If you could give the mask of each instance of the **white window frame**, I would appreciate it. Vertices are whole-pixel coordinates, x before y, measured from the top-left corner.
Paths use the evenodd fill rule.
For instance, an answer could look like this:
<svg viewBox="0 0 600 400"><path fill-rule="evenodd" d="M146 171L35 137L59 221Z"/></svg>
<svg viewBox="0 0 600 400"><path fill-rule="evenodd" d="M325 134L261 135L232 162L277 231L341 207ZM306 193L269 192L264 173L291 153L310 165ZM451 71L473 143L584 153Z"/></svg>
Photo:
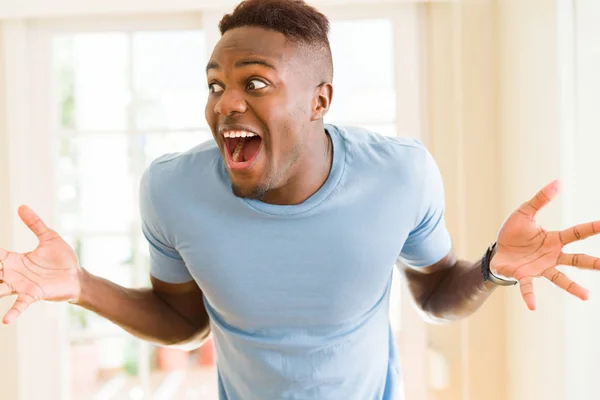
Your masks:
<svg viewBox="0 0 600 400"><path fill-rule="evenodd" d="M49 45L52 35L59 33L80 32L195 29L203 27L209 52L220 37L217 27L218 20L227 10L206 10L202 13L197 8L183 14L168 14L103 18L85 17L58 19L14 20L2 24L6 92L10 174L9 181L10 207L13 211L22 203L32 205L52 226L55 206L53 193L54 185L52 152L53 140L51 131L53 114L49 103L52 79L50 69L51 49ZM360 4L318 7L333 20L383 18L391 19L394 23L397 108L397 131L400 135L415 137L427 143L427 124L425 60L425 9L423 5L407 3L378 5ZM23 367L20 382L16 383L19 400L43 398L68 399L70 388L67 369L54 367L67 365L66 306L58 304L40 304L20 321L18 338L21 348L35 344L32 350L19 352L16 356L15 364ZM427 399L427 331L425 323L416 313L406 288L402 294L402 324L401 347L406 384L407 400ZM17 217L13 217L10 227L13 233L13 248L21 252L32 248L36 243ZM41 353L48 364L39 363ZM42 323L45 335L38 336Z"/></svg>

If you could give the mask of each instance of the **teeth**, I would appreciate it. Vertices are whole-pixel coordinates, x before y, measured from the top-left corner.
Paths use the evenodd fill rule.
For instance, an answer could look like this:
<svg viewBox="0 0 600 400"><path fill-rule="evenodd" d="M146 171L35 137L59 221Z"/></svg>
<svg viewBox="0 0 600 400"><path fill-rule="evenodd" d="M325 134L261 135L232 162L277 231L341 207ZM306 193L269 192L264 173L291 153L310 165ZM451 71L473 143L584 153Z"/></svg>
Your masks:
<svg viewBox="0 0 600 400"><path fill-rule="evenodd" d="M251 132L243 131L228 131L223 133L224 138L236 138L241 137L239 138L248 137L252 137L257 136L257 135Z"/></svg>

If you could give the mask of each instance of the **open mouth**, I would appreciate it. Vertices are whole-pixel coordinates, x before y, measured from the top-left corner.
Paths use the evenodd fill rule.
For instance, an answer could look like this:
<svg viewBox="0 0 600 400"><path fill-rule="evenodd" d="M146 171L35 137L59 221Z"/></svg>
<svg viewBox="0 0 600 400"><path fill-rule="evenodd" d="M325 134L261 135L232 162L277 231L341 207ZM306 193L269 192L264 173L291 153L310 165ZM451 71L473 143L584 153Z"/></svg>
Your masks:
<svg viewBox="0 0 600 400"><path fill-rule="evenodd" d="M226 150L229 155L230 161L233 166L237 165L241 166L254 160L259 152L262 140L257 134L246 131L229 131L223 133Z"/></svg>

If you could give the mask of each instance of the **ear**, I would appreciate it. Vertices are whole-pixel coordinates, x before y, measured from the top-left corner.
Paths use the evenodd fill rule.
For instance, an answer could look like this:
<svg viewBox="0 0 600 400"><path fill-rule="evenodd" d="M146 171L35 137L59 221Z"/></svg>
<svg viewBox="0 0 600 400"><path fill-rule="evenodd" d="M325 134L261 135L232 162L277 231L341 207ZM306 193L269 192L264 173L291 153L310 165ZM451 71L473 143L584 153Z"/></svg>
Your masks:
<svg viewBox="0 0 600 400"><path fill-rule="evenodd" d="M313 100L313 104L311 117L311 121L319 120L324 118L328 111L332 100L333 92L333 86L329 83L322 83L316 88Z"/></svg>

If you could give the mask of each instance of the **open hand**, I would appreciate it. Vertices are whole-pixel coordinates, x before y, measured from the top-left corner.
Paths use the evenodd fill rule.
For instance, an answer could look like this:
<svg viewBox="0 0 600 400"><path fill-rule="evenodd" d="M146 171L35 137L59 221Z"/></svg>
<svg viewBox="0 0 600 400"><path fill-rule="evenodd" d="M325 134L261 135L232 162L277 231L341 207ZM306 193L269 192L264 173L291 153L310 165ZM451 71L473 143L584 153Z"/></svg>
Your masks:
<svg viewBox="0 0 600 400"><path fill-rule="evenodd" d="M559 191L559 181L554 181L543 188L530 200L522 204L505 222L499 232L497 250L490 264L490 269L494 274L513 278L519 281L522 297L531 311L536 309L533 285L534 277L543 277L582 300L588 300L588 291L556 269L557 265L563 265L586 269L600 269L600 259L584 254L566 254L562 251L564 246L573 242L587 238L600 232L600 221L591 222L578 225L559 231L547 231L538 225L535 219L537 212L551 201Z"/></svg>
<svg viewBox="0 0 600 400"><path fill-rule="evenodd" d="M3 324L8 324L17 318L32 304L40 300L57 301L73 301L79 297L80 289L79 279L81 270L75 252L57 233L47 227L34 211L25 206L21 206L18 211L20 217L38 238L39 245L34 251L23 254L6 251L0 248L0 298L16 294L17 298L11 309L7 312L2 320Z"/></svg>

